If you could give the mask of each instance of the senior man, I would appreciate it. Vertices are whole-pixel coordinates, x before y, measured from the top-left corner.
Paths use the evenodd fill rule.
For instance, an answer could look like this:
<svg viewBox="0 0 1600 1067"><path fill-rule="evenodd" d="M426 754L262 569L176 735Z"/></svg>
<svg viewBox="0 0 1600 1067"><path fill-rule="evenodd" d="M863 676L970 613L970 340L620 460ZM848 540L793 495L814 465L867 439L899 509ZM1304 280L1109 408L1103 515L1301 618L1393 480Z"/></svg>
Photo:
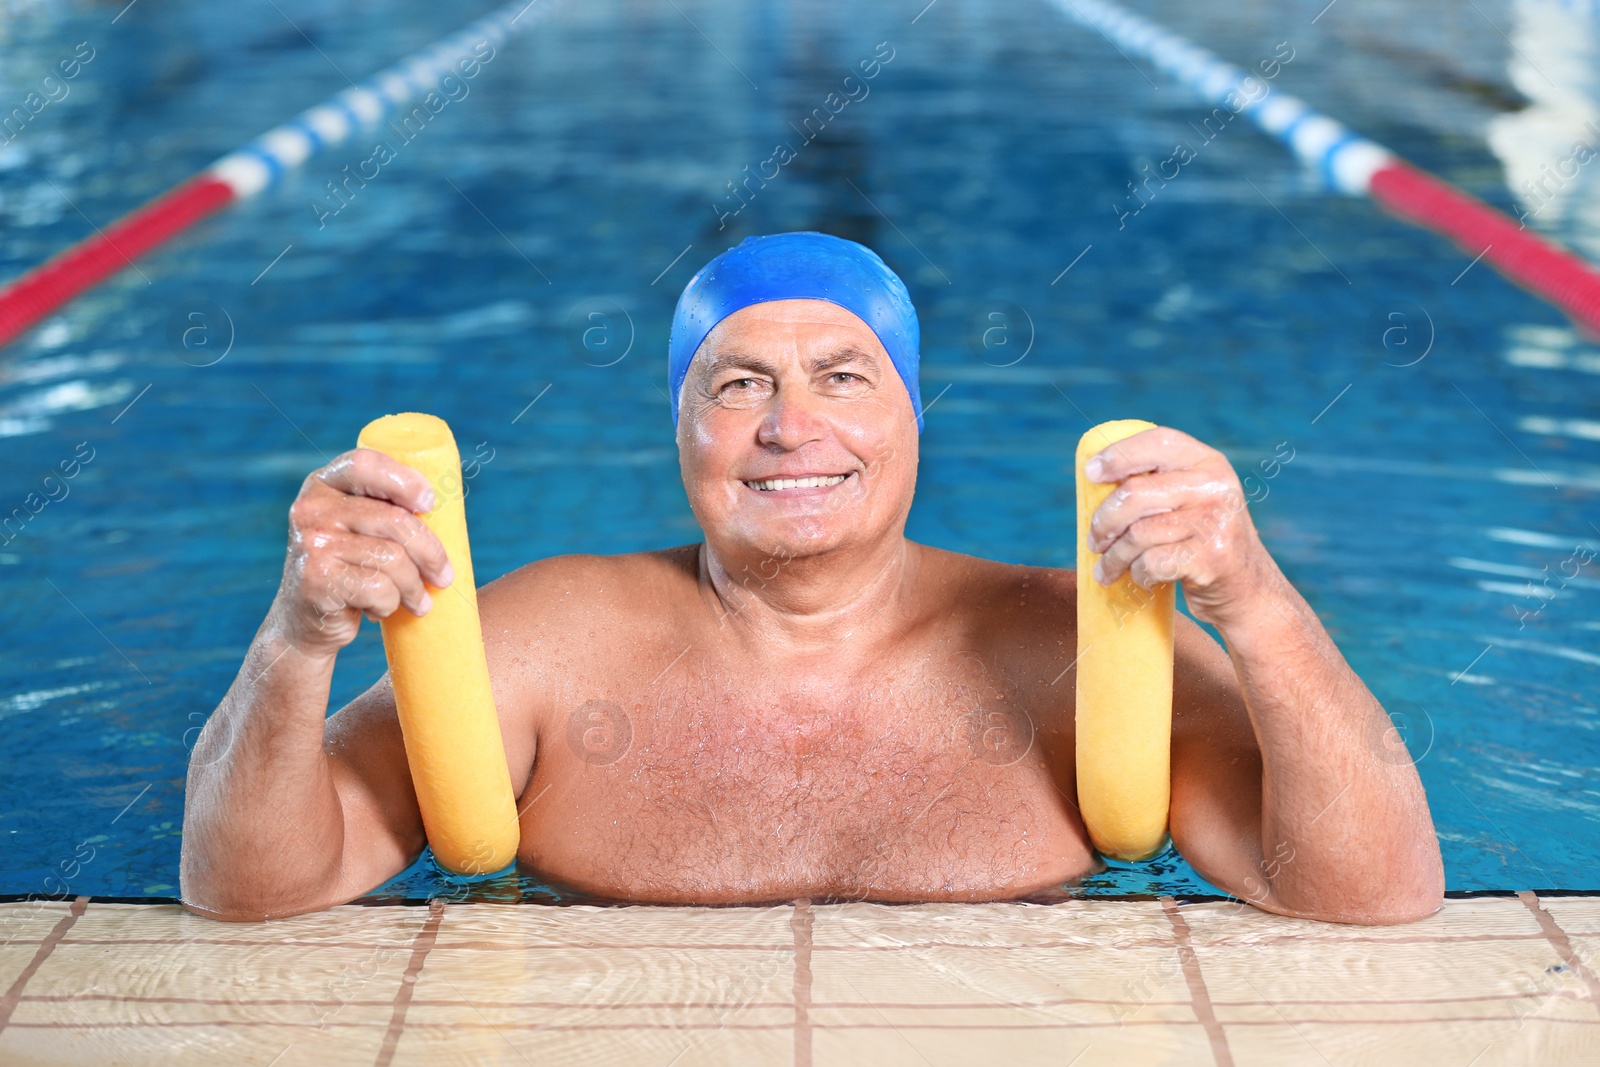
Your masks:
<svg viewBox="0 0 1600 1067"><path fill-rule="evenodd" d="M682 478L705 542L620 556L566 555L531 562L479 591L488 662L521 824L520 866L551 883L618 901L700 904L812 899L968 901L1039 897L1103 868L1076 807L1074 740L1075 572L994 562L913 543L902 534L914 491L920 428L917 319L902 281L866 247L819 233L752 238L712 260L686 287L673 322L668 369ZM1439 846L1416 768L1385 742L1389 719L1259 541L1227 458L1179 430L1157 426L1101 452L1089 475L1120 485L1093 517L1092 546L1105 553L1101 580L1182 580L1189 610L1223 634L1226 650L1186 616L1176 619L1170 839L1200 875L1261 908L1286 915L1370 924L1413 921L1437 911L1444 887ZM324 908L369 892L416 859L426 843L387 675L331 718L325 718L335 657L366 617L425 611L453 574L441 546L416 516L434 503L423 476L376 451L354 449L309 475L291 509L288 554L280 589L233 685L199 736L190 766L181 861L184 904L223 919L264 919Z"/></svg>

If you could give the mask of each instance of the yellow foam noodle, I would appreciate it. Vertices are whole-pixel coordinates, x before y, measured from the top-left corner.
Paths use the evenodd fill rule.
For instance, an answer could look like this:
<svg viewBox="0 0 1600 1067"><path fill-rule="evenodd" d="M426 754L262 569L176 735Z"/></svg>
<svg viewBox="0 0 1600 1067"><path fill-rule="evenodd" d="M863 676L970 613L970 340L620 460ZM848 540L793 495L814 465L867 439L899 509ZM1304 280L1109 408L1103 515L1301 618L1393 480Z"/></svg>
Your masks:
<svg viewBox="0 0 1600 1067"><path fill-rule="evenodd" d="M1102 423L1083 434L1076 451L1077 524L1078 656L1076 663L1076 772L1080 810L1093 845L1101 854L1125 861L1147 860L1163 848L1167 835L1170 794L1170 754L1174 651L1174 583L1161 583L1153 590L1142 589L1126 572L1108 587L1092 577L1100 555L1087 547L1091 516L1117 485L1087 481L1083 468L1089 458L1109 446L1155 424L1130 418Z"/></svg>
<svg viewBox="0 0 1600 1067"><path fill-rule="evenodd" d="M459 874L480 874L501 870L515 859L520 839L516 804L488 673L467 532L460 458L454 438L446 422L429 414L405 413L378 418L362 429L357 445L384 453L424 474L435 490L436 506L420 518L439 538L455 570L452 584L443 590L427 585L433 606L420 619L402 606L380 625L407 757L429 843L440 866Z"/></svg>

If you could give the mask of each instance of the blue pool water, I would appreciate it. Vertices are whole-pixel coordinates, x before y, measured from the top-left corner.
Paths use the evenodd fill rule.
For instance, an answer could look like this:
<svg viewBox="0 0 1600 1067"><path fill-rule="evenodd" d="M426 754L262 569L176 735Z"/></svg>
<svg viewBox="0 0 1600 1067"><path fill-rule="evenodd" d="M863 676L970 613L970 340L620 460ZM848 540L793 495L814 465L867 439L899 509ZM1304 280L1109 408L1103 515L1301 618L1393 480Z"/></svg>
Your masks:
<svg viewBox="0 0 1600 1067"><path fill-rule="evenodd" d="M1072 566L1072 447L1090 423L1137 415L1187 430L1256 475L1253 512L1264 539L1419 755L1453 890L1600 886L1600 697L1600 349L1574 336L1561 316L1448 244L1329 191L1252 127L1227 128L1135 215L1126 186L1188 139L1210 109L1041 0L873 3L570 2L501 50L470 88L331 217L324 183L369 155L359 138L79 300L0 355L0 504L8 513L31 493L58 495L0 546L6 621L0 652L0 893L175 896L186 759L196 731L226 689L279 580L287 506L305 473L346 448L373 415L422 408L448 419L466 450L490 457L471 484L469 508L481 581L551 553L636 551L699 539L678 476L664 387L665 336L676 294L699 263L750 233L812 227L867 241L907 279L923 319L926 432L910 537L954 550L1036 565ZM406 0L226 6L180 2L13 6L0 24L0 114L85 41L95 57L0 153L0 278L11 277L300 110L455 28L478 10ZM1137 8L1242 66L1292 48L1274 83L1500 206L1513 209L1518 178L1565 153L1562 112L1541 80L1595 102L1591 66L1600 20L1531 4L1245 3L1221 11L1163 0ZM725 186L762 162L883 41L893 52L876 79L734 216ZM1600 259L1600 162L1563 186L1533 224ZM1214 892L1172 853L1092 880L1090 892ZM375 630L341 657L334 706L363 690L384 666ZM425 858L382 892L415 898L452 890ZM198 310L210 332L173 343Z"/></svg>

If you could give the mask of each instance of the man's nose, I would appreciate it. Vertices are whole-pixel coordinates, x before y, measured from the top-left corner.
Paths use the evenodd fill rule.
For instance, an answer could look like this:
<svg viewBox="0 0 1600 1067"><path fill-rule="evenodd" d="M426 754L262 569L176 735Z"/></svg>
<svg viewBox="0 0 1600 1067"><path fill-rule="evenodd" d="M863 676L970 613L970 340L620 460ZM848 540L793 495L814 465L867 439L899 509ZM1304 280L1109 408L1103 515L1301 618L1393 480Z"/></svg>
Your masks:
<svg viewBox="0 0 1600 1067"><path fill-rule="evenodd" d="M789 380L779 383L767 405L759 430L758 438L761 444L793 450L810 441L819 439L825 432L826 423L821 411L823 399L812 392L804 381Z"/></svg>

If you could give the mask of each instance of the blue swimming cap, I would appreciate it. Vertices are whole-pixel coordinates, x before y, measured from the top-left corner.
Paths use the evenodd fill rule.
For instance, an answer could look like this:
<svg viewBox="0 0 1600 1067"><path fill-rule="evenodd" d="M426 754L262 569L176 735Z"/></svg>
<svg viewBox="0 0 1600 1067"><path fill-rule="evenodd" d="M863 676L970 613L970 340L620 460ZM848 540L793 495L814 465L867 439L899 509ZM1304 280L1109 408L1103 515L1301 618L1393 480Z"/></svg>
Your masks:
<svg viewBox="0 0 1600 1067"><path fill-rule="evenodd" d="M920 327L906 286L878 255L859 243L813 231L750 237L713 259L689 281L678 301L669 340L669 396L674 424L678 421L679 393L692 358L708 334L728 315L756 303L789 299L814 299L830 302L860 317L876 334L907 388L920 433L924 425L918 380Z"/></svg>

